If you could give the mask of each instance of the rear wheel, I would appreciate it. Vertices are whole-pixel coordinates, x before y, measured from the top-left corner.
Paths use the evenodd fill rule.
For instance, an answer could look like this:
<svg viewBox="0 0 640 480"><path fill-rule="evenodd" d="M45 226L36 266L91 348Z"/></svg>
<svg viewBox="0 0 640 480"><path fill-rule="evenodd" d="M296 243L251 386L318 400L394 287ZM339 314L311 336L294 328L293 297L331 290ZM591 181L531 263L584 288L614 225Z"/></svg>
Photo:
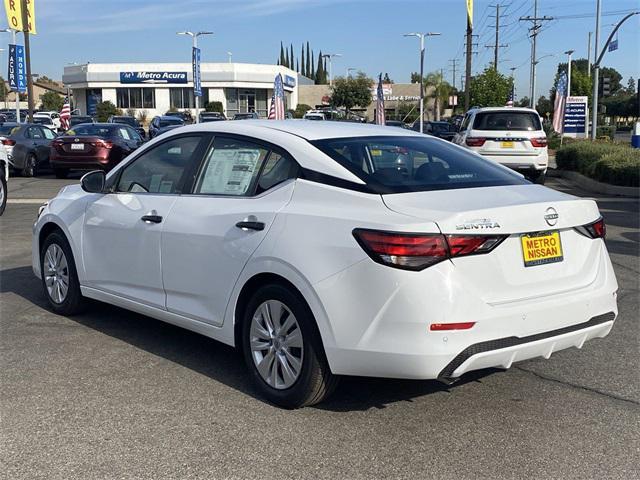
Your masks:
<svg viewBox="0 0 640 480"><path fill-rule="evenodd" d="M21 172L23 177L35 177L37 174L37 160L35 155L31 154L27 156L25 161L25 165Z"/></svg>
<svg viewBox="0 0 640 480"><path fill-rule="evenodd" d="M296 408L319 403L331 393L337 384L337 379L331 372L323 351L320 337L311 311L304 301L295 293L285 286L277 284L271 284L262 287L256 292L247 305L243 321L242 347L246 362L254 382L262 394L273 403L286 408Z"/></svg>
<svg viewBox="0 0 640 480"><path fill-rule="evenodd" d="M54 173L57 179L65 179L68 177L69 171L68 169L64 169L56 168L55 170L54 168Z"/></svg>
<svg viewBox="0 0 640 480"><path fill-rule="evenodd" d="M78 313L84 308L85 300L81 293L79 282L71 248L65 236L59 231L54 231L46 237L41 248L40 260L42 283L44 292L52 309L57 313L63 315L72 315Z"/></svg>

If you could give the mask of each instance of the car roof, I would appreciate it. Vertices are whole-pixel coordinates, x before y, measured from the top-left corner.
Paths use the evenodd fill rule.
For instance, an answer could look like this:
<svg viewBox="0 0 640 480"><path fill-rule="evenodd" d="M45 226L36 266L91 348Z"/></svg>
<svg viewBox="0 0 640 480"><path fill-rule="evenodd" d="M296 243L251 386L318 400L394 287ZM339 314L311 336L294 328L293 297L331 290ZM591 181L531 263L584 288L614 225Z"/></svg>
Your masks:
<svg viewBox="0 0 640 480"><path fill-rule="evenodd" d="M160 115L155 118L164 119L168 119L175 120L177 116L178 115Z"/></svg>
<svg viewBox="0 0 640 480"><path fill-rule="evenodd" d="M534 109L526 107L483 107L481 108L473 109L473 112L477 113L484 112L498 112L502 111L507 112L521 112L534 113L538 114L538 112Z"/></svg>

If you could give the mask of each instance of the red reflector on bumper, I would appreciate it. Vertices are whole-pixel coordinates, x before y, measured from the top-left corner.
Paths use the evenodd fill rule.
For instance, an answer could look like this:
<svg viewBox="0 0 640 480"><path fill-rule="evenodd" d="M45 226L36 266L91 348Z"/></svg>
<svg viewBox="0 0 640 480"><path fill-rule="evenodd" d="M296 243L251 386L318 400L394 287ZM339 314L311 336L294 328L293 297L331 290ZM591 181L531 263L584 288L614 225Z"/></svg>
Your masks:
<svg viewBox="0 0 640 480"><path fill-rule="evenodd" d="M459 330L464 330L472 328L475 324L475 322L464 322L460 323L435 323L430 325L430 331L438 331Z"/></svg>

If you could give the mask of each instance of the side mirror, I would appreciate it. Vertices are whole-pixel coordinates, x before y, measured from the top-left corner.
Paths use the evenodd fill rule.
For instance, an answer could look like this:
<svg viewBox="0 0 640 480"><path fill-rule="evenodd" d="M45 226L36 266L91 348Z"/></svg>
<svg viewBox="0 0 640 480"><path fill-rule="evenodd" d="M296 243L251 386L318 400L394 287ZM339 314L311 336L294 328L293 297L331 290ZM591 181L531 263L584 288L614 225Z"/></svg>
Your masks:
<svg viewBox="0 0 640 480"><path fill-rule="evenodd" d="M81 184L81 188L86 192L91 193L103 193L105 185L106 177L105 171L97 170L96 171L92 171L84 175L80 180Z"/></svg>

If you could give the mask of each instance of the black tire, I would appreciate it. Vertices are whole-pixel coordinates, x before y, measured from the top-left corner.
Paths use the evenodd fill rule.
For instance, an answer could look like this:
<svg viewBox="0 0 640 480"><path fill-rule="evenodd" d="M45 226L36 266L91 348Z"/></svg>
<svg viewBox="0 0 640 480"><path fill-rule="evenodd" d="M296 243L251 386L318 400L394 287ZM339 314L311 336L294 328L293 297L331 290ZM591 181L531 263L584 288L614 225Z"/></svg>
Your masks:
<svg viewBox="0 0 640 480"><path fill-rule="evenodd" d="M544 185L546 178L546 174L545 170L540 172L536 173L532 178L533 183L541 185Z"/></svg>
<svg viewBox="0 0 640 480"><path fill-rule="evenodd" d="M69 171L68 169L64 169L56 168L54 171L55 177L59 179L65 179L68 177Z"/></svg>
<svg viewBox="0 0 640 480"><path fill-rule="evenodd" d="M40 264L43 290L51 308L55 313L68 316L79 313L86 307L86 299L82 296L81 292L76 268L71 248L64 234L60 231L54 231L47 236L42 245L40 251ZM67 261L68 289L65 298L60 302L56 302L49 293L47 287L45 277L45 253L51 244L55 244L62 249Z"/></svg>
<svg viewBox="0 0 640 480"><path fill-rule="evenodd" d="M0 168L0 177L1 175L0 182L0 215L2 215L5 209L7 201L7 183L4 168Z"/></svg>
<svg viewBox="0 0 640 480"><path fill-rule="evenodd" d="M38 172L37 171L38 169L37 160L34 154L29 154L26 159L24 168L21 171L21 176L26 177L36 177Z"/></svg>
<svg viewBox="0 0 640 480"><path fill-rule="evenodd" d="M321 340L313 314L308 306L298 293L281 284L270 284L259 288L249 301L243 318L242 333L242 348L245 361L255 384L262 395L269 401L281 407L293 409L316 404L327 398L334 390L338 382L338 378L332 374L325 356ZM269 300L275 300L284 304L296 318L302 334L303 351L302 364L299 374L293 385L285 389L277 389L269 385L260 375L253 359L250 344L250 328L252 319L259 306Z"/></svg>

